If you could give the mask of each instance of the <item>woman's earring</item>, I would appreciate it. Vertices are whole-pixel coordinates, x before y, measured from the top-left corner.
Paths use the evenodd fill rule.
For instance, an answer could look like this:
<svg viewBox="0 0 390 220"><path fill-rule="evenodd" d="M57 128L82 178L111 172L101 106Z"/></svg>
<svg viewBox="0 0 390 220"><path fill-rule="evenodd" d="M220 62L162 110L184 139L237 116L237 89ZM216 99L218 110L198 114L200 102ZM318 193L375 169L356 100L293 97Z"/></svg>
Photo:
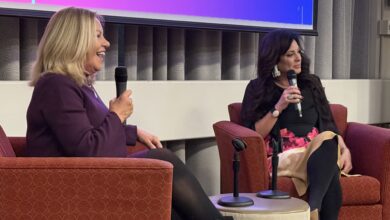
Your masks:
<svg viewBox="0 0 390 220"><path fill-rule="evenodd" d="M275 78L279 77L281 74L281 73L278 68L277 65L275 65L273 71L272 72L272 76Z"/></svg>

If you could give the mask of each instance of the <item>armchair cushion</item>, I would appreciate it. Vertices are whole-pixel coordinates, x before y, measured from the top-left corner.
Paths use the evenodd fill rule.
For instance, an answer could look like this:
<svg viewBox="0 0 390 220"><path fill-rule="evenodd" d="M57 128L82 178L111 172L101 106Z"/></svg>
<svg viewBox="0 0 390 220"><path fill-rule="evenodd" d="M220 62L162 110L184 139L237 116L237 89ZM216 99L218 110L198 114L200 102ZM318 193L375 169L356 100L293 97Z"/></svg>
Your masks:
<svg viewBox="0 0 390 220"><path fill-rule="evenodd" d="M370 176L359 176L357 177L341 177L340 181L342 187L343 205L364 205L377 204L380 200L380 184L378 180Z"/></svg>
<svg viewBox="0 0 390 220"><path fill-rule="evenodd" d="M357 177L341 177L340 180L342 188L343 204L344 206L351 205L364 205L377 204L380 200L380 184L378 180L372 177L368 176L361 176ZM286 177L278 177L278 188L282 191L289 192L290 195L294 197L299 197L296 191L293 183L290 178Z"/></svg>

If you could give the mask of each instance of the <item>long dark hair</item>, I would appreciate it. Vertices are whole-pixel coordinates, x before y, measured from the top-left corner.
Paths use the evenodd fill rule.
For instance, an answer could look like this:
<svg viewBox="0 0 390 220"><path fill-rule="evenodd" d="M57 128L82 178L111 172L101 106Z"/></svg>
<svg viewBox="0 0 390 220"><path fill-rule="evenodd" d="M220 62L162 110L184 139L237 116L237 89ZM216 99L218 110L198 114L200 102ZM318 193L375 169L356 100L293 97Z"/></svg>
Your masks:
<svg viewBox="0 0 390 220"><path fill-rule="evenodd" d="M245 115L250 119L255 121L261 118L276 104L275 101L279 99L278 92L274 83L274 79L272 75L273 68L280 61L280 57L286 53L290 47L292 42L296 41L302 52L301 37L296 33L289 30L278 29L268 33L262 38L259 48L258 68L257 77L258 77L255 95L255 102L252 107ZM316 106L321 116L321 119L325 122L333 122L333 119L331 115L330 107L320 80L318 77L310 73L310 59L303 53L301 53L302 57L301 66L301 73L297 75L298 85L303 88L304 87L310 88L313 93Z"/></svg>

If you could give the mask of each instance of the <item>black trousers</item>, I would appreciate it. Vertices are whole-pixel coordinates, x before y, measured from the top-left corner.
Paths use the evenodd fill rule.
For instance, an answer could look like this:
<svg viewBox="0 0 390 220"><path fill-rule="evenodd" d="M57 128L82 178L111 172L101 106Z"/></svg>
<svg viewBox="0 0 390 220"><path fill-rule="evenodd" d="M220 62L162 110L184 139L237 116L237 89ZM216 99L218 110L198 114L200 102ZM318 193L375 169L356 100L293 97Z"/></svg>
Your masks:
<svg viewBox="0 0 390 220"><path fill-rule="evenodd" d="M308 161L307 166L307 172L309 185L308 188L308 200L311 210L319 209L320 220L337 220L342 203L342 194L339 179L339 169L337 165L338 146L337 137L333 139L324 141L320 147L320 148L313 152Z"/></svg>
<svg viewBox="0 0 390 220"><path fill-rule="evenodd" d="M136 153L129 156L129 157L140 158L152 158L167 161L173 164L173 183L172 206L172 219L183 220L215 220L224 219L224 218L211 202L198 181L179 158L169 150L165 149L154 149Z"/></svg>

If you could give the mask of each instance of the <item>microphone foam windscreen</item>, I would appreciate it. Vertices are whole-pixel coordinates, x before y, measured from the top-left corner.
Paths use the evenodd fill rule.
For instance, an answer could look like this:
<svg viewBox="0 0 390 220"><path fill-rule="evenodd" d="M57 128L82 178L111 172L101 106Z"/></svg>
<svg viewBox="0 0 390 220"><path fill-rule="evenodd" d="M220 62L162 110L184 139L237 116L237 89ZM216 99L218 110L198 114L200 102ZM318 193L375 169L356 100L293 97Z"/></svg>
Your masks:
<svg viewBox="0 0 390 220"><path fill-rule="evenodd" d="M295 79L297 78L296 74L294 70L289 70L287 73L287 78L290 79L288 80Z"/></svg>
<svg viewBox="0 0 390 220"><path fill-rule="evenodd" d="M127 68L124 66L119 66L115 68L115 81L118 82L127 82L128 77L127 72Z"/></svg>

